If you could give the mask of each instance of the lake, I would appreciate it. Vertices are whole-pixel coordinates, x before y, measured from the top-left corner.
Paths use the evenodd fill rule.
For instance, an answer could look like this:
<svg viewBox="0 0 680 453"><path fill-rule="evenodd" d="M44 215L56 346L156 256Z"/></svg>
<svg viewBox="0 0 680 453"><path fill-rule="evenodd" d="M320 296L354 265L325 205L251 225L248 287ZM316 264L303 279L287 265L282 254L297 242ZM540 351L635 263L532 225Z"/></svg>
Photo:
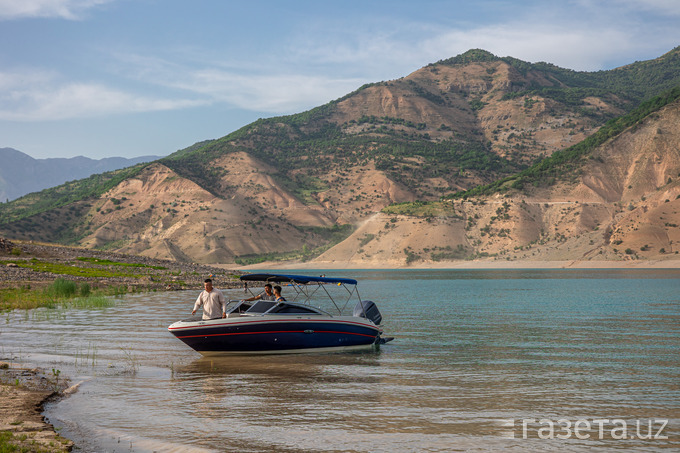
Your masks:
<svg viewBox="0 0 680 453"><path fill-rule="evenodd" d="M79 385L77 393L46 406L46 415L64 436L75 441L79 451L107 452L302 451L352 451L371 452L426 451L664 451L680 449L680 270L482 270L308 271L312 275L358 278L361 297L375 301L383 315L384 333L396 339L374 352L243 357L203 358L167 332L168 324L188 316L199 291L138 294L117 298L112 307L81 310L41 309L8 313L0 323L0 356L57 372ZM224 290L228 298L243 298L243 290Z"/></svg>

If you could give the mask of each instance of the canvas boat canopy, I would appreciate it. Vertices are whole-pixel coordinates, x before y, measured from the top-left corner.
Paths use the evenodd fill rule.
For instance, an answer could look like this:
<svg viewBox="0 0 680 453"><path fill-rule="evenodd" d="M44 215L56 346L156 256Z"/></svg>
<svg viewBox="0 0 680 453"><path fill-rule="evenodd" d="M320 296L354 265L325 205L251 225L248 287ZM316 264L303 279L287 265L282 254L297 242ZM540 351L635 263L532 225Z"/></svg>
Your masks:
<svg viewBox="0 0 680 453"><path fill-rule="evenodd" d="M292 283L305 285L311 283L321 283L344 284L357 285L357 280L354 279L344 278L317 277L285 274L248 274L240 277L240 281L251 281L277 283Z"/></svg>

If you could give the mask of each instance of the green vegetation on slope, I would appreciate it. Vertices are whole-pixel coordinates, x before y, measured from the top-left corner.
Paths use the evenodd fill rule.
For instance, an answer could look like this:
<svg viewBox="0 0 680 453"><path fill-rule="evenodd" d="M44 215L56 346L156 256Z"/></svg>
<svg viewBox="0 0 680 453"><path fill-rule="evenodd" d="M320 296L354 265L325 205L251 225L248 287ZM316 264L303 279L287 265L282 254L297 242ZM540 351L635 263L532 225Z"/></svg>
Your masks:
<svg viewBox="0 0 680 453"><path fill-rule="evenodd" d="M505 58L506 61L522 72L532 69L543 72L551 79L557 82L553 87L543 87L535 85L526 87L526 94L536 94L551 98L569 105L581 105L584 98L591 96L608 97L617 96L623 101L633 101L632 105L626 106L626 102L618 102L619 106L629 110L640 102L662 93L680 84L680 46L654 60L638 62L614 70L591 72L582 72L565 69L548 63L541 62L532 65L513 58Z"/></svg>
<svg viewBox="0 0 680 453"><path fill-rule="evenodd" d="M515 97L537 95L555 100L561 103L575 107L583 105L584 99L591 96L604 98L626 110L634 108L639 102L657 95L680 84L680 46L656 59L638 62L617 69L592 72L576 71L559 67L546 62L531 63L511 57L499 57L480 49L473 49L455 57L440 61L436 64L452 66L480 62L504 61L512 66L525 76L530 72L538 72L553 84L547 86L537 81L524 85L515 85L512 90L504 95L503 99L510 99ZM586 109L581 113L588 114L593 112Z"/></svg>
<svg viewBox="0 0 680 453"><path fill-rule="evenodd" d="M374 163L377 169L385 171L389 177L417 192L426 178L440 177L452 183L460 173L471 170L491 177L498 174L510 174L521 168L515 164L494 154L479 138L433 142L424 134L418 133L422 126L414 124L413 131L398 131L385 127L384 123L409 125L404 119L365 117L361 121L375 126L364 133L351 135L343 133L343 127L328 123L303 128L299 127L298 115L256 121L247 131L241 130L192 153L165 159L164 163L178 173L199 183L205 189L217 195L219 191L220 171L211 167L211 162L220 155L238 151L244 151L273 167L285 170L271 175L291 191L305 199L304 192L314 192L326 187L318 178L332 170L345 171L353 167Z"/></svg>
<svg viewBox="0 0 680 453"><path fill-rule="evenodd" d="M502 179L491 184L452 194L447 198L464 198L476 196L484 196L513 189L520 190L527 186L547 186L571 177L581 168L585 161L584 157L588 155L596 148L625 130L638 124L647 118L651 114L680 98L680 86L672 89L641 104L636 109L625 115L609 121L594 134L577 144L558 152L515 175Z"/></svg>
<svg viewBox="0 0 680 453"><path fill-rule="evenodd" d="M65 206L71 203L97 197L129 178L133 177L138 174L149 164L145 163L123 169L94 175L80 180L68 182L56 187L43 190L43 191L29 194L8 203L0 204L0 225L8 224L38 214Z"/></svg>
<svg viewBox="0 0 680 453"><path fill-rule="evenodd" d="M429 202L415 201L417 202L410 202L396 203L386 207L381 211L386 214L413 216L429 218L434 217L449 217L462 218L462 215L458 213L450 202L443 201Z"/></svg>

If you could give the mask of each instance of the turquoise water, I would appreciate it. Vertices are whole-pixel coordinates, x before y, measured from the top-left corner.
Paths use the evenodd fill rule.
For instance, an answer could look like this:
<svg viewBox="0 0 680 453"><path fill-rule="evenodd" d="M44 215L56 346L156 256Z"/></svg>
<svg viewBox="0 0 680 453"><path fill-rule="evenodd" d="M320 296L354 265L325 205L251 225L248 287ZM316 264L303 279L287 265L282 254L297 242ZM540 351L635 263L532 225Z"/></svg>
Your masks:
<svg viewBox="0 0 680 453"><path fill-rule="evenodd" d="M48 406L46 416L84 451L496 451L511 449L518 451L663 451L680 449L680 270L352 271L313 270L308 274L358 278L362 298L374 300L383 314L385 334L396 338L377 352L204 359L167 333L166 326L189 313L198 291L126 296L110 308L64 312L41 309L30 313L12 313L0 329L1 353L16 361L58 369L81 385L74 395ZM233 298L241 298L242 290L226 291Z"/></svg>

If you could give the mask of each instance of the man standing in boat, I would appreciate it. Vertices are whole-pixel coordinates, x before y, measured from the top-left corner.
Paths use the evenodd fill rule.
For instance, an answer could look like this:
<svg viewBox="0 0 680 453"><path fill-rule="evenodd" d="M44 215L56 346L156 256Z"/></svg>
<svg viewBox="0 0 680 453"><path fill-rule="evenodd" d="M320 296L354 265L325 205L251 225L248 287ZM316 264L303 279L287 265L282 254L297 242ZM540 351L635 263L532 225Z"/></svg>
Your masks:
<svg viewBox="0 0 680 453"><path fill-rule="evenodd" d="M203 306L203 314L202 319L226 318L226 300L223 294L220 290L213 288L212 281L209 277L204 282L205 289L199 295L196 301L192 314L195 314L199 307Z"/></svg>

